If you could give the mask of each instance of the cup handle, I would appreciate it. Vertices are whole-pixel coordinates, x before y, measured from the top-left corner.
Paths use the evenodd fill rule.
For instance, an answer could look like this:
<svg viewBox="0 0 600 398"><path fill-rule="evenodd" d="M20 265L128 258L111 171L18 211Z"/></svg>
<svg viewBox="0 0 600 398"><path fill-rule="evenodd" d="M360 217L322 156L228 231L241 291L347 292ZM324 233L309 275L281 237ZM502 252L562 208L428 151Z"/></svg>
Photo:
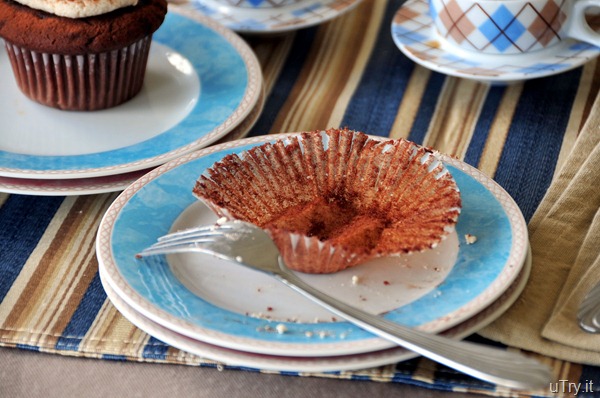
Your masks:
<svg viewBox="0 0 600 398"><path fill-rule="evenodd" d="M595 7L600 11L600 0L576 0L573 6L571 21L567 32L568 36L575 39L589 43L598 47L600 47L600 33L594 31L587 22L585 17L585 13L588 8Z"/></svg>

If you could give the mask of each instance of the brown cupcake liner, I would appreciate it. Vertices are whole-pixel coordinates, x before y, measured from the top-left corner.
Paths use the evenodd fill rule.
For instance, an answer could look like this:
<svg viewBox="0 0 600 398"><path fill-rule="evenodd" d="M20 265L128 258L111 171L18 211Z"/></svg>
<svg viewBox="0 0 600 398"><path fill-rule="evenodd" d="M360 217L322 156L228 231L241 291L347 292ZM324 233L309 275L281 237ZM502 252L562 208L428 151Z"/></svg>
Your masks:
<svg viewBox="0 0 600 398"><path fill-rule="evenodd" d="M193 190L194 194L220 216L249 222L267 230L280 250L285 263L291 269L311 273L331 273L359 264L375 257L395 255L432 248L453 231L460 212L460 195L453 177L433 152L406 140L379 141L361 133L344 129L307 133L255 147L239 155L228 155L200 176Z"/></svg>
<svg viewBox="0 0 600 398"><path fill-rule="evenodd" d="M152 36L150 35L124 48L108 52L96 54L68 55L33 52L5 41L5 47L8 54L16 81L21 91L29 98L44 105L59 109L85 111L100 110L116 106L134 97L142 89Z"/></svg>

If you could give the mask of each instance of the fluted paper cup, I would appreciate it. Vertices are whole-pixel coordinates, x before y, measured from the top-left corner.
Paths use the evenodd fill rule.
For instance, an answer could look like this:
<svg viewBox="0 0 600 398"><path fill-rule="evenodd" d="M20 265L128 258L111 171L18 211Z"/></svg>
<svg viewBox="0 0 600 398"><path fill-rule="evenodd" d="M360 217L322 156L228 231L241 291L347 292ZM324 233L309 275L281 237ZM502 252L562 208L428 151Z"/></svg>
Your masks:
<svg viewBox="0 0 600 398"><path fill-rule="evenodd" d="M60 54L38 53L5 41L5 45L18 86L25 95L36 102L55 108L66 110L89 111L105 109L119 105L134 97L142 89L151 41L151 35L121 49L97 54L66 55Z"/></svg>
<svg viewBox="0 0 600 398"><path fill-rule="evenodd" d="M375 257L396 255L432 248L454 230L461 208L460 194L453 177L436 155L430 150L403 139L382 141L354 131L333 129L325 131L305 133L255 147L238 155L229 155L217 162L198 178L193 193L221 217L253 223L268 231L281 251L284 262L290 269L310 273L331 273L359 264Z"/></svg>

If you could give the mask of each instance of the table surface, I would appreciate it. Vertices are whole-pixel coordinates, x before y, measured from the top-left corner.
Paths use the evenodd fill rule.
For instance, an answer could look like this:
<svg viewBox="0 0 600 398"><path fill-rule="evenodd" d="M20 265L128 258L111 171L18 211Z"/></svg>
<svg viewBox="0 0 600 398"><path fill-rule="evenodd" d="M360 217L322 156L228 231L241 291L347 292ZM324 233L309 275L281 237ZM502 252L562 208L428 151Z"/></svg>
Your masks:
<svg viewBox="0 0 600 398"><path fill-rule="evenodd" d="M243 36L260 61L264 77L265 109L248 135L253 136L283 132L309 131L342 126L376 135L408 139L464 160L494 179L514 198L527 220L531 219L557 171L573 146L600 89L600 65L595 59L564 74L507 85L495 86L447 76L420 67L404 56L391 41L390 22L403 1L364 0L353 10L322 25L273 36ZM383 396L454 397L502 394L492 388L418 358L389 371L381 381L362 375L281 375L241 369L218 370L199 359L160 344L130 324L111 306L99 283L94 248L95 232L102 215L117 193L63 197L46 197L0 193L0 354L3 364L0 374L0 396L28 397L125 396L161 397L168 396L262 396L266 397L317 396ZM160 348L162 354L144 355L144 347L150 342ZM68 275L61 286L44 282L45 278L54 282L58 275ZM557 368L571 366L581 372L582 365L558 362ZM130 344L116 344L126 338Z"/></svg>
<svg viewBox="0 0 600 398"><path fill-rule="evenodd" d="M0 396L13 397L46 397L50 398L71 397L134 397L157 398L170 396L177 397L262 397L266 398L307 397L329 397L402 396L418 398L425 397L432 398L450 396L454 398L476 397L480 394L436 391L404 384L303 377L284 376L243 371L220 371L216 369L203 369L181 365L145 364L126 362L112 362L17 351L13 349L1 348L0 355L3 365L0 375Z"/></svg>

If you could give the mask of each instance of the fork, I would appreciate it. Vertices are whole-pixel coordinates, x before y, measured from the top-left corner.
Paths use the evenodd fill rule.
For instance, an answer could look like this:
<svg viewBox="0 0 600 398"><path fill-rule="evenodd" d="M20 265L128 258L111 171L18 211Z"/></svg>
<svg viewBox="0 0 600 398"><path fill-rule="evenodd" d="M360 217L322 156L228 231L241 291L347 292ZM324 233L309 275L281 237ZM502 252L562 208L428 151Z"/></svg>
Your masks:
<svg viewBox="0 0 600 398"><path fill-rule="evenodd" d="M585 331L591 333L600 333L600 282L590 290L582 302L578 312L578 319L580 327Z"/></svg>
<svg viewBox="0 0 600 398"><path fill-rule="evenodd" d="M515 389L537 389L549 386L551 374L548 367L521 354L470 342L453 340L437 335L424 332L392 322L380 316L371 314L344 303L311 286L286 267L281 259L279 250L265 231L251 224L239 221L231 221L213 225L193 228L163 236L153 245L140 252L136 257L183 252L201 252L213 255L270 275L279 281L342 318L376 335L439 363L485 381Z"/></svg>

